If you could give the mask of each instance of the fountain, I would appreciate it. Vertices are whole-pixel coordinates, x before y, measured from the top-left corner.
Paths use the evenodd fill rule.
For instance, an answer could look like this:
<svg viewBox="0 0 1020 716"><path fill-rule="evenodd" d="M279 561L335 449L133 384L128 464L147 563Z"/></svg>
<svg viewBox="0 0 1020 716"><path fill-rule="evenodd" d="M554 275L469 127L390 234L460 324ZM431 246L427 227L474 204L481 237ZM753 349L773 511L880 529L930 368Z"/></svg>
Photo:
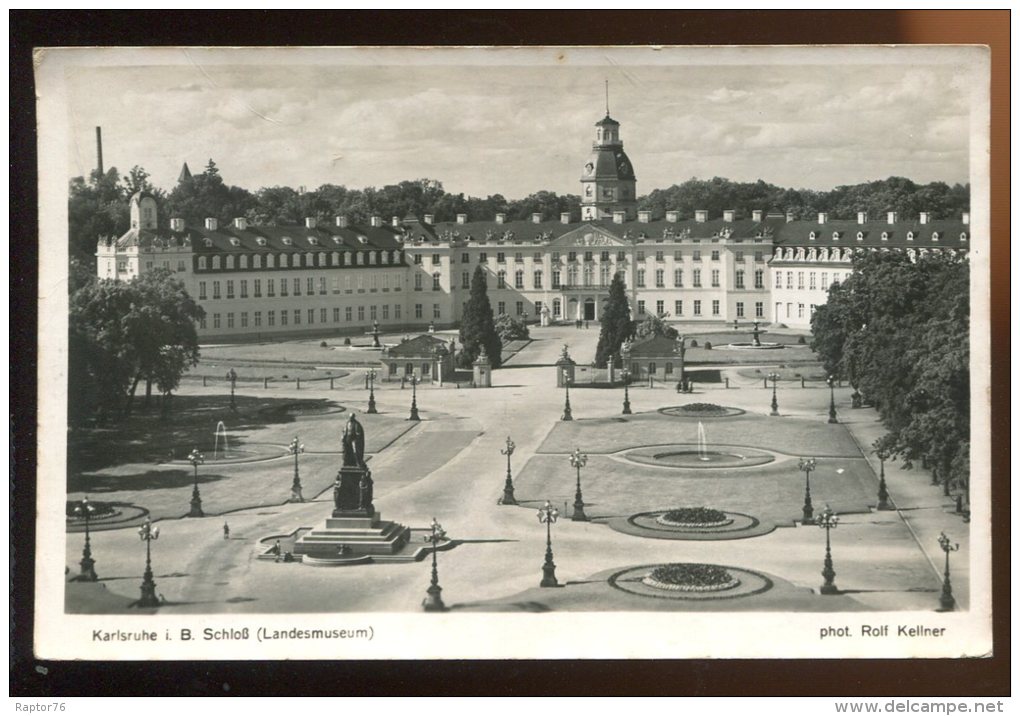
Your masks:
<svg viewBox="0 0 1020 716"><path fill-rule="evenodd" d="M698 459L703 462L708 462L710 459L707 453L707 436L702 422L698 421Z"/></svg>
<svg viewBox="0 0 1020 716"><path fill-rule="evenodd" d="M723 346L718 346L723 349L752 350L771 350L780 349L784 347L782 343L768 342L763 343L760 339L760 335L768 331L759 327L759 321L755 320L750 331L753 340L750 342L736 342Z"/></svg>
<svg viewBox="0 0 1020 716"><path fill-rule="evenodd" d="M218 421L214 435L214 443L213 460L226 459L228 452L228 440L225 425L222 421ZM223 453L222 458L220 457L219 446L220 436L222 435L223 441Z"/></svg>

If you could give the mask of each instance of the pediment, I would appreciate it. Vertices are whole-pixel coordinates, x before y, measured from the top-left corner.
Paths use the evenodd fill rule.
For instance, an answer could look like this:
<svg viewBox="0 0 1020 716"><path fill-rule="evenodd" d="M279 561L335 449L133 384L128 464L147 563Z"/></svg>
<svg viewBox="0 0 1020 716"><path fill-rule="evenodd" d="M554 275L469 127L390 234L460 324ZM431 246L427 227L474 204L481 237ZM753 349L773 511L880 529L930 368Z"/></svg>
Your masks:
<svg viewBox="0 0 1020 716"><path fill-rule="evenodd" d="M590 224L586 224L563 234L551 241L549 245L555 247L586 247L629 246L628 242L601 227Z"/></svg>

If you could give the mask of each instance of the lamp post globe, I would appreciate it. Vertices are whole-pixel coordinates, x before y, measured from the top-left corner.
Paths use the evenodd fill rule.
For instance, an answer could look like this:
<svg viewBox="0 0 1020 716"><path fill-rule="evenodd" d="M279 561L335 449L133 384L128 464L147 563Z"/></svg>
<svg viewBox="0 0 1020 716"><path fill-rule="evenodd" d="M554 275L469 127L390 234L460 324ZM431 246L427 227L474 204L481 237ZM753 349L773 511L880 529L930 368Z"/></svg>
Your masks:
<svg viewBox="0 0 1020 716"><path fill-rule="evenodd" d="M500 450L501 454L506 456L507 460L506 476L504 484L503 493L502 497L499 499L498 504L505 505L514 505L518 504L514 495L514 488L512 480L511 463L511 457L515 450L515 444L508 435L506 441L506 447Z"/></svg>
<svg viewBox="0 0 1020 716"><path fill-rule="evenodd" d="M811 496L810 483L810 473L816 469L816 460L813 458L801 458L797 467L805 473L805 488L804 503L802 509L802 523L806 525L814 524L813 508Z"/></svg>
<svg viewBox="0 0 1020 716"><path fill-rule="evenodd" d="M838 526L839 518L828 505L818 518L817 523L819 527L825 530L826 536L826 548L823 569L821 573L825 581L820 588L820 593L824 595L833 595L838 593L839 591L834 582L836 574L834 570L831 555L830 531Z"/></svg>
<svg viewBox="0 0 1020 716"><path fill-rule="evenodd" d="M836 376L831 375L827 378L827 382L830 388L830 401L828 423L834 424L839 422L837 416L834 395L834 388L836 381Z"/></svg>
<svg viewBox="0 0 1020 716"><path fill-rule="evenodd" d="M296 435L287 448L294 457L294 476L291 491L290 502L304 502L299 472L299 454L305 452L305 446L299 440Z"/></svg>
<svg viewBox="0 0 1020 716"><path fill-rule="evenodd" d="M194 482L192 496L190 504L190 510L187 516L192 517L204 517L198 481L198 465L204 463L204 455L194 448L186 459L192 464L194 471Z"/></svg>
<svg viewBox="0 0 1020 716"><path fill-rule="evenodd" d="M575 448L575 450L570 456L570 465L576 469L576 484L575 499L573 504L572 521L588 521L589 519L584 511L584 506L581 488L581 469L585 467L588 460L588 456L581 452L579 448Z"/></svg>
<svg viewBox="0 0 1020 716"><path fill-rule="evenodd" d="M545 560L542 568L543 576L539 587L555 587L559 586L555 573L555 564L553 560L553 553L551 545L551 524L555 523L559 516L559 512L547 499L545 503L538 511L538 516L539 522L546 525L547 531L547 543L545 555Z"/></svg>
<svg viewBox="0 0 1020 716"><path fill-rule="evenodd" d="M90 504L87 495L83 499L74 509L75 514L84 518L85 524L85 540L80 563L80 574L77 579L80 581L97 581L98 577L94 569L95 561L92 557L90 542L90 521L91 515L95 510L94 506Z"/></svg>
<svg viewBox="0 0 1020 716"><path fill-rule="evenodd" d="M777 392L777 383L780 376L775 372L771 372L767 375L767 379L772 381L773 385L770 416L779 416L780 414L778 409Z"/></svg>
<svg viewBox="0 0 1020 716"><path fill-rule="evenodd" d="M950 575L949 557L950 553L959 550L959 543L953 543L942 531L938 538L939 547L945 552L945 562L943 584L939 600L940 606L940 611L951 611L955 610L956 602L952 590Z"/></svg>
<svg viewBox="0 0 1020 716"><path fill-rule="evenodd" d="M138 531L139 537L146 545L146 564L140 589L141 595L135 606L142 607L157 607L160 603L155 591L156 585L154 581L151 566L151 542L158 539L160 530L158 526L153 526L150 518L147 517L145 521Z"/></svg>
<svg viewBox="0 0 1020 716"><path fill-rule="evenodd" d="M425 612L438 612L447 611L441 597L442 588L439 584L437 562L437 547L439 543L446 540L446 532L434 517L430 527L430 532L424 538L425 542L430 542L432 546L432 564L430 585L426 591L426 597L421 604Z"/></svg>

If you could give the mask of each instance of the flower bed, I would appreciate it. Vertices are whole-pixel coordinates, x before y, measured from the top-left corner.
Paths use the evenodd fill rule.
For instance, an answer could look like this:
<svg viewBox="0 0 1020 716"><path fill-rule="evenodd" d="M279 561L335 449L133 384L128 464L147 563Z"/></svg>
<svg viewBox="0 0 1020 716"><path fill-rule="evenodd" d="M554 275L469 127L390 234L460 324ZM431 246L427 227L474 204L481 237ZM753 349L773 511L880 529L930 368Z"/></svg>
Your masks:
<svg viewBox="0 0 1020 716"><path fill-rule="evenodd" d="M730 524L732 520L723 512L715 509L703 507L686 507L668 510L655 519L657 523L672 527L703 528L718 527Z"/></svg>
<svg viewBox="0 0 1020 716"><path fill-rule="evenodd" d="M90 520L100 519L117 515L118 511L115 505L111 503L89 501L89 504L92 509L89 515ZM81 506L81 501L67 501L66 506L66 517L71 521L80 521L84 523L85 519L83 514L76 513L75 509Z"/></svg>
<svg viewBox="0 0 1020 716"><path fill-rule="evenodd" d="M730 589L739 585L741 581L734 577L725 569L716 565L692 563L672 563L657 567L642 579L642 583L655 588L673 591L706 592Z"/></svg>
<svg viewBox="0 0 1020 716"><path fill-rule="evenodd" d="M680 410L685 413L695 413L701 415L726 415L729 411L725 408L718 405L707 403L692 403L686 405L680 406Z"/></svg>

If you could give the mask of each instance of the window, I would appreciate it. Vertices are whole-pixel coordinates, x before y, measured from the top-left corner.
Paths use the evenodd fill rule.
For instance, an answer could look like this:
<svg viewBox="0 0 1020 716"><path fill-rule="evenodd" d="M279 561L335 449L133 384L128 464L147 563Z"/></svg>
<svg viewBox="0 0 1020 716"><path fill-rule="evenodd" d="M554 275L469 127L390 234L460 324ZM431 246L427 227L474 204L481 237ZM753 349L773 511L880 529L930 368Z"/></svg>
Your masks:
<svg viewBox="0 0 1020 716"><path fill-rule="evenodd" d="M275 297L275 279L267 279L267 297Z"/></svg>
<svg viewBox="0 0 1020 716"><path fill-rule="evenodd" d="M656 315L660 317L664 315L665 311L664 306L664 300L656 300Z"/></svg>
<svg viewBox="0 0 1020 716"><path fill-rule="evenodd" d="M643 251L637 251L636 254L636 261L641 262L645 261L645 252Z"/></svg>
<svg viewBox="0 0 1020 716"><path fill-rule="evenodd" d="M809 290L816 290L817 287L816 274L815 272L809 272Z"/></svg>
<svg viewBox="0 0 1020 716"><path fill-rule="evenodd" d="M292 293L295 296L300 296L301 292L300 279L294 277L292 284L293 288Z"/></svg>
<svg viewBox="0 0 1020 716"><path fill-rule="evenodd" d="M262 295L261 286L261 279L254 279L253 283L254 289L253 296L259 299Z"/></svg>
<svg viewBox="0 0 1020 716"><path fill-rule="evenodd" d="M568 270L567 268L568 276L567 285L572 287L577 285L577 265L568 265Z"/></svg>
<svg viewBox="0 0 1020 716"><path fill-rule="evenodd" d="M593 260L593 252L591 251L585 251L584 254L584 260L585 262L589 262Z"/></svg>
<svg viewBox="0 0 1020 716"><path fill-rule="evenodd" d="M658 262L663 262L664 260L664 252L662 251L656 251L655 256L655 261Z"/></svg>
<svg viewBox="0 0 1020 716"><path fill-rule="evenodd" d="M505 301L498 301L497 306L497 315L501 315L505 314Z"/></svg>
<svg viewBox="0 0 1020 716"><path fill-rule="evenodd" d="M441 255L437 253L433 253L431 256L432 265L441 265Z"/></svg>
<svg viewBox="0 0 1020 716"><path fill-rule="evenodd" d="M247 280L240 280L240 298L247 298L248 296L247 284Z"/></svg>
<svg viewBox="0 0 1020 716"><path fill-rule="evenodd" d="M441 311L440 304L433 304L433 310L432 315L433 319L441 319Z"/></svg>
<svg viewBox="0 0 1020 716"><path fill-rule="evenodd" d="M764 261L764 255L763 251L754 251L754 260L756 263L760 263Z"/></svg>
<svg viewBox="0 0 1020 716"><path fill-rule="evenodd" d="M370 320L377 320L377 305L373 305L369 307L369 316Z"/></svg>
<svg viewBox="0 0 1020 716"><path fill-rule="evenodd" d="M520 269L515 271L515 289L524 289L524 271Z"/></svg>
<svg viewBox="0 0 1020 716"><path fill-rule="evenodd" d="M365 322L365 306L357 306L357 318L358 322Z"/></svg>
<svg viewBox="0 0 1020 716"><path fill-rule="evenodd" d="M234 281L229 279L226 283L226 299L232 299L235 297L234 288Z"/></svg>
<svg viewBox="0 0 1020 716"><path fill-rule="evenodd" d="M198 262L198 269L203 270L207 269L207 260L205 256L199 257ZM119 265L117 270L123 270Z"/></svg>
<svg viewBox="0 0 1020 716"><path fill-rule="evenodd" d="M245 329L248 325L248 312L240 312L240 326Z"/></svg>
<svg viewBox="0 0 1020 716"><path fill-rule="evenodd" d="M153 261L146 261L145 264L146 271L152 271L153 269Z"/></svg>
<svg viewBox="0 0 1020 716"><path fill-rule="evenodd" d="M327 293L326 279L323 275L323 277L319 277L318 286L318 293L321 295L326 295Z"/></svg>
<svg viewBox="0 0 1020 716"><path fill-rule="evenodd" d="M301 325L301 314L300 309L294 309L294 314L293 321L294 325Z"/></svg>
<svg viewBox="0 0 1020 716"><path fill-rule="evenodd" d="M680 250L675 250L674 253L674 261L681 261L683 257L683 252Z"/></svg>
<svg viewBox="0 0 1020 716"><path fill-rule="evenodd" d="M505 253L503 252L497 252L497 260L496 258L497 263L505 263Z"/></svg>
<svg viewBox="0 0 1020 716"><path fill-rule="evenodd" d="M693 313L696 317L701 315L701 300L694 300L694 304Z"/></svg>
<svg viewBox="0 0 1020 716"><path fill-rule="evenodd" d="M542 308L543 306L542 301L535 301L534 303L535 313L536 317L541 316Z"/></svg>
<svg viewBox="0 0 1020 716"><path fill-rule="evenodd" d="M461 254L461 263L462 263L466 264L470 262L470 258L469 253L466 253L466 252Z"/></svg>
<svg viewBox="0 0 1020 716"><path fill-rule="evenodd" d="M643 300L638 300L637 304L638 310L638 315L644 315L645 313L645 301Z"/></svg>
<svg viewBox="0 0 1020 716"><path fill-rule="evenodd" d="M600 285L607 288L611 281L611 269L609 264L601 264L600 267Z"/></svg>
<svg viewBox="0 0 1020 716"><path fill-rule="evenodd" d="M327 308L319 308L319 322L324 324L327 320ZM311 323L311 315L309 317L309 323ZM308 312L311 314L311 310Z"/></svg>
<svg viewBox="0 0 1020 716"><path fill-rule="evenodd" d="M786 289L793 289L793 278L794 274L791 270L786 273Z"/></svg>
<svg viewBox="0 0 1020 716"><path fill-rule="evenodd" d="M617 254L617 260L618 262L622 262L626 261L626 252L624 251L619 251Z"/></svg>
<svg viewBox="0 0 1020 716"><path fill-rule="evenodd" d="M516 316L521 316L524 311L524 305L523 301L516 301L515 306Z"/></svg>
<svg viewBox="0 0 1020 716"><path fill-rule="evenodd" d="M390 308L389 304L384 304L382 307L382 320L389 320L389 308Z"/></svg>
<svg viewBox="0 0 1020 716"><path fill-rule="evenodd" d="M423 305L419 303L415 305L415 318L420 320L423 316Z"/></svg>
<svg viewBox="0 0 1020 716"><path fill-rule="evenodd" d="M414 278L414 290L419 291L423 290L422 287L422 273L415 273Z"/></svg>
<svg viewBox="0 0 1020 716"><path fill-rule="evenodd" d="M802 303L798 303L797 316L798 318L802 319L804 316L804 304Z"/></svg>
<svg viewBox="0 0 1020 716"><path fill-rule="evenodd" d="M600 261L602 262L606 262L610 261L610 252L608 251L601 251L600 256Z"/></svg>
<svg viewBox="0 0 1020 716"><path fill-rule="evenodd" d="M720 253L718 250L714 250L712 251L711 252L711 261L719 261L720 259Z"/></svg>
<svg viewBox="0 0 1020 716"><path fill-rule="evenodd" d="M569 253L568 251L568 262L572 262L576 261L577 255L578 254L574 251L570 251Z"/></svg>
<svg viewBox="0 0 1020 716"><path fill-rule="evenodd" d="M401 319L401 305L395 303L394 308L394 319L399 320Z"/></svg>
<svg viewBox="0 0 1020 716"><path fill-rule="evenodd" d="M744 309L744 302L736 302L736 314L737 318L742 318L745 316Z"/></svg>
<svg viewBox="0 0 1020 716"><path fill-rule="evenodd" d="M233 255L229 255L225 257L225 268L230 270L234 269L235 265L234 257Z"/></svg>
<svg viewBox="0 0 1020 716"><path fill-rule="evenodd" d="M713 269L711 272L711 287L720 287L720 271L717 269Z"/></svg>
<svg viewBox="0 0 1020 716"><path fill-rule="evenodd" d="M553 308L552 310L553 316L557 318L561 316L561 300L557 298L553 300Z"/></svg>
<svg viewBox="0 0 1020 716"><path fill-rule="evenodd" d="M271 327L275 325L275 310L269 310L267 313L267 325Z"/></svg>
<svg viewBox="0 0 1020 716"><path fill-rule="evenodd" d="M744 252L742 251L736 251L734 254L734 260L739 263L739 262L743 262L745 258L744 256Z"/></svg>
<svg viewBox="0 0 1020 716"><path fill-rule="evenodd" d="M699 250L694 250L692 254L692 261L699 262L701 261L701 251Z"/></svg>
<svg viewBox="0 0 1020 716"><path fill-rule="evenodd" d="M552 270L552 289L559 289L561 286L561 275L559 270Z"/></svg>
<svg viewBox="0 0 1020 716"><path fill-rule="evenodd" d="M740 289L745 288L745 272L742 268L735 271L735 288Z"/></svg>
<svg viewBox="0 0 1020 716"><path fill-rule="evenodd" d="M828 290L829 286L828 277L828 272L822 272L820 279L820 285L823 290Z"/></svg>
<svg viewBox="0 0 1020 716"><path fill-rule="evenodd" d="M651 375L655 375L657 371L657 367L656 362L652 361L654 362L649 362L648 367L648 374Z"/></svg>
<svg viewBox="0 0 1020 716"><path fill-rule="evenodd" d="M656 287L660 288L664 288L664 269L656 269L655 275Z"/></svg>
<svg viewBox="0 0 1020 716"><path fill-rule="evenodd" d="M641 288L645 287L645 269L637 269L636 276L636 283L637 287Z"/></svg>
<svg viewBox="0 0 1020 716"><path fill-rule="evenodd" d="M340 307L334 307L332 312L333 318L333 323L338 323L340 320Z"/></svg>
<svg viewBox="0 0 1020 716"><path fill-rule="evenodd" d="M524 261L523 253L521 252L516 252L515 255L515 263L523 263Z"/></svg>
<svg viewBox="0 0 1020 716"><path fill-rule="evenodd" d="M307 277L306 282L306 294L311 296L315 294L314 277Z"/></svg>
<svg viewBox="0 0 1020 716"><path fill-rule="evenodd" d="M755 318L764 318L764 303L759 301L760 302L755 302Z"/></svg>
<svg viewBox="0 0 1020 716"><path fill-rule="evenodd" d="M800 291L804 289L804 272L800 271L801 272L797 272L797 287Z"/></svg>
<svg viewBox="0 0 1020 716"><path fill-rule="evenodd" d="M470 284L471 276L469 272L465 271L462 274L462 289L470 289Z"/></svg>
<svg viewBox="0 0 1020 716"><path fill-rule="evenodd" d="M289 283L287 279L280 279L280 296L284 297L288 296L288 287Z"/></svg>
<svg viewBox="0 0 1020 716"><path fill-rule="evenodd" d="M199 300L207 300L207 290L205 281L201 281L199 284Z"/></svg>
<svg viewBox="0 0 1020 716"><path fill-rule="evenodd" d="M541 270L536 270L533 274L533 289L542 289L543 285L542 278L543 278Z"/></svg>
<svg viewBox="0 0 1020 716"><path fill-rule="evenodd" d="M791 317L792 309L792 303L786 303L786 318L790 318Z"/></svg>
<svg viewBox="0 0 1020 716"><path fill-rule="evenodd" d="M701 278L701 269L693 269L693 287L698 288L702 287Z"/></svg>
<svg viewBox="0 0 1020 716"><path fill-rule="evenodd" d="M345 308L345 321L350 323L353 319L353 308L349 306Z"/></svg>
<svg viewBox="0 0 1020 716"><path fill-rule="evenodd" d="M506 288L506 274L505 270L501 270L497 272L497 289L502 289Z"/></svg>
<svg viewBox="0 0 1020 716"><path fill-rule="evenodd" d="M284 310L281 310L280 315L280 326L288 326L289 315L288 311Z"/></svg>
<svg viewBox="0 0 1020 716"><path fill-rule="evenodd" d="M664 370L666 375L672 375L674 371L674 366L672 362L666 362Z"/></svg>
<svg viewBox="0 0 1020 716"><path fill-rule="evenodd" d="M674 287L683 287L683 269L674 269Z"/></svg>
<svg viewBox="0 0 1020 716"><path fill-rule="evenodd" d="M764 271L761 269L756 269L754 273L754 285L756 289L764 289Z"/></svg>
<svg viewBox="0 0 1020 716"><path fill-rule="evenodd" d="M216 300L221 298L220 285L220 281L213 281L213 299Z"/></svg>
<svg viewBox="0 0 1020 716"><path fill-rule="evenodd" d="M775 289L782 289L782 272L778 271L775 274Z"/></svg>
<svg viewBox="0 0 1020 716"><path fill-rule="evenodd" d="M413 260L414 264L421 265L422 263L422 255L420 254L414 254L413 256Z"/></svg>
<svg viewBox="0 0 1020 716"><path fill-rule="evenodd" d="M432 274L432 290L437 291L441 290L441 274L438 272Z"/></svg>
<svg viewBox="0 0 1020 716"><path fill-rule="evenodd" d="M262 323L262 312L257 310L254 314L254 327L261 327Z"/></svg>
<svg viewBox="0 0 1020 716"><path fill-rule="evenodd" d="M334 275L332 279L332 294L340 294L340 281L339 276Z"/></svg>
<svg viewBox="0 0 1020 716"><path fill-rule="evenodd" d="M560 261L560 253L558 252L553 252L551 256L551 262L556 263Z"/></svg>
<svg viewBox="0 0 1020 716"><path fill-rule="evenodd" d="M712 316L720 316L720 300L712 300Z"/></svg>

